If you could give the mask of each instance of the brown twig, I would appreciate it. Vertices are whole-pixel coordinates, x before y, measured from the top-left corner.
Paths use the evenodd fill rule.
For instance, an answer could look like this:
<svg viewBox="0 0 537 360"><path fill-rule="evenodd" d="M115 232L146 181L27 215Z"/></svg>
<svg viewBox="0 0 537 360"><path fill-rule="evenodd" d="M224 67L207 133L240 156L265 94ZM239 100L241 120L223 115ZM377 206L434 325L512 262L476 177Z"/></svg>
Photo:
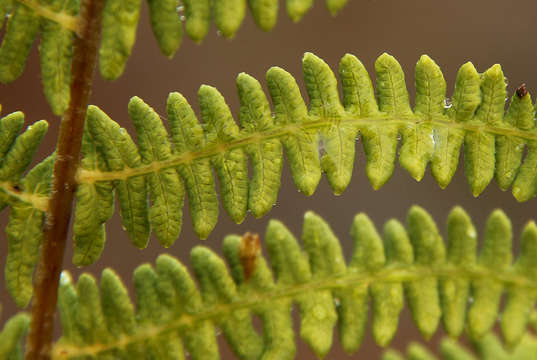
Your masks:
<svg viewBox="0 0 537 360"><path fill-rule="evenodd" d="M50 355L58 288L73 201L74 193L76 187L75 174L78 168L84 123L92 83L101 28L101 18L105 0L83 0L81 4L79 31L74 43L74 55L72 65L72 79L70 89L71 96L69 106L62 119L58 136L56 158L54 169L53 186L44 228L44 233L39 262L34 283L34 296L32 306L32 317L27 344L26 360L50 359Z"/></svg>

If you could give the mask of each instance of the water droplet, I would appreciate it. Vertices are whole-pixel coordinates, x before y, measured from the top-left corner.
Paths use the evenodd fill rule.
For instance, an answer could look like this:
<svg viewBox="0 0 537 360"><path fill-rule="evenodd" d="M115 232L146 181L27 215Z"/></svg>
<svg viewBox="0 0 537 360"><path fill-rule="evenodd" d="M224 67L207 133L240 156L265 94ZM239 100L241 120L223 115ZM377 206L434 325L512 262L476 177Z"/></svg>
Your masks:
<svg viewBox="0 0 537 360"><path fill-rule="evenodd" d="M222 36L222 32L219 30L217 30L216 34L218 35L216 36L220 36L218 37Z"/></svg>
<svg viewBox="0 0 537 360"><path fill-rule="evenodd" d="M181 22L184 22L186 19L187 18L183 15L182 14L179 18Z"/></svg>
<svg viewBox="0 0 537 360"><path fill-rule="evenodd" d="M184 11L184 7L181 5L180 5L176 7L176 11L179 13L182 13Z"/></svg>
<svg viewBox="0 0 537 360"><path fill-rule="evenodd" d="M452 107L453 105L450 98L445 98L444 101L444 108L447 109Z"/></svg>

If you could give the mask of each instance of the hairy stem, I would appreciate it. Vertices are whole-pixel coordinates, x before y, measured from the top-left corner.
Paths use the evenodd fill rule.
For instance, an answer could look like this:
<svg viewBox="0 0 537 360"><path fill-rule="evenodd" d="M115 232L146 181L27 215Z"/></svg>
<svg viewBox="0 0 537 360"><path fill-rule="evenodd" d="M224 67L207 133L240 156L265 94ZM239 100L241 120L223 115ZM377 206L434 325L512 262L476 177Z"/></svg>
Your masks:
<svg viewBox="0 0 537 360"><path fill-rule="evenodd" d="M50 353L58 288L73 201L74 193L76 187L75 176L79 163L80 153L84 123L92 83L101 28L101 18L105 0L84 0L81 4L79 31L74 43L74 56L72 66L72 78L70 90L71 98L69 106L61 121L58 139L52 191L44 229L44 233L39 262L35 278L31 325L27 343L26 360L43 359L50 359Z"/></svg>

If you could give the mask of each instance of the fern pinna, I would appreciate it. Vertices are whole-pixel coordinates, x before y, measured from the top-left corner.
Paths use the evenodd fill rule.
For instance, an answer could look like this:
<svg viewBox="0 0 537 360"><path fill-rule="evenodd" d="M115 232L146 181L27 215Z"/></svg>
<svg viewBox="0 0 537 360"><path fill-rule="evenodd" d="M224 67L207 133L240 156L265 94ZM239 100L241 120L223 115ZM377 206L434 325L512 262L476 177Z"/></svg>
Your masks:
<svg viewBox="0 0 537 360"><path fill-rule="evenodd" d="M478 359L485 360L527 360L534 359L537 353L537 339L531 335L526 335L519 346L515 349L506 350L498 339L494 334L488 334L480 339L472 343L474 349L478 356L477 357L462 346L449 338L444 338L441 343L440 347L441 359L446 360L474 360ZM385 352L381 359L384 360L438 360L426 347L416 342L409 343L406 353L406 358L400 353L391 349Z"/></svg>
<svg viewBox="0 0 537 360"><path fill-rule="evenodd" d="M513 264L511 250L512 234L510 221L501 210L494 211L487 221L482 248L477 255L477 233L468 215L459 206L452 210L447 221L447 241L445 245L433 219L420 207L414 206L409 211L405 227L394 218L385 224L381 237L368 217L363 213L355 216L350 233L355 248L348 262L344 259L339 242L326 222L312 212L305 213L302 235L303 250L288 229L280 221L270 221L263 241L270 256L271 271L267 262L259 252L249 250L248 237L228 236L223 241L223 252L231 272L222 259L207 247L197 246L191 251L191 263L197 282L189 274L185 266L169 255L160 255L154 267L145 263L134 271L136 307L131 303L125 286L111 269L103 271L99 286L91 275L83 274L75 286L67 272L62 276L59 298L63 335L53 349L53 358L139 358L182 359L186 350L193 359L219 359L214 326L218 327L237 356L242 359L293 359L296 351L291 310L294 303L298 306L300 319L300 335L320 358L332 347L334 326L338 326L340 341L346 352L357 352L365 331L370 306L372 311L371 331L375 340L382 346L388 345L397 330L399 316L406 300L418 329L427 338L436 332L440 320L449 336L459 337L465 330L472 340L483 341L485 335L498 320L501 298L506 294L500 325L506 344L513 349L524 338L527 324L537 298L537 226L532 221L522 230L520 254ZM251 315L257 315L262 321L261 334L253 328ZM247 272L245 257L254 260L254 266ZM526 348L531 336L522 342ZM537 350L532 342L533 357Z"/></svg>
<svg viewBox="0 0 537 360"><path fill-rule="evenodd" d="M0 82L7 83L17 79L22 73L34 42L39 33L41 39L39 48L44 92L55 114L60 116L66 110L70 99L69 87L71 80L71 65L73 53L73 42L80 29L79 0L0 0L0 28L7 18L7 26L0 50ZM246 0L152 0L148 0L151 25L161 51L166 57L173 57L182 42L183 32L183 24L189 37L197 42L201 42L209 32L211 18L221 34L229 38L233 37L242 23L246 12ZM106 79L111 80L118 78L123 72L135 41L141 6L141 0L107 0L103 13L102 30L102 39L99 54L101 75ZM276 24L279 0L248 0L249 7L258 26L265 31L271 30ZM286 5L287 12L293 21L299 21L313 4L313 0L287 0ZM327 7L334 16L346 4L347 0L326 0Z"/></svg>
<svg viewBox="0 0 537 360"><path fill-rule="evenodd" d="M314 193L323 171L336 194L341 194L349 184L354 164L355 141L358 135L363 143L367 160L366 173L373 187L378 189L389 179L394 170L398 141L401 134L400 163L417 181L422 178L429 162L433 176L442 187L447 186L458 165L460 147L464 144L465 171L473 194L478 196L494 176L502 190L512 186L514 196L521 202L532 198L537 192L537 134L534 122L534 109L528 92L522 85L511 98L509 109L504 113L506 86L502 70L497 64L480 75L470 62L460 68L451 102L446 106L445 91L446 85L439 67L426 55L416 65L416 106L411 109L401 67L393 57L383 53L376 62L377 82L376 96L364 66L353 55L345 55L340 64L343 93L343 105L339 99L335 76L326 64L310 52L303 59L305 80L310 102L308 111L293 76L276 66L267 72L267 82L274 107L272 111L258 81L246 74L240 74L237 79L240 101L239 128L222 96L215 88L204 85L199 90L202 126L184 96L172 92L168 98L167 115L170 122L171 142L158 114L136 96L129 104L129 112L137 131L138 146L125 131L97 107L91 105L88 111L81 169L77 176L78 185L74 227L75 247L74 264L89 265L99 257L105 242L105 223L113 214L114 190L118 197L123 224L133 243L141 249L147 245L151 228L164 246L172 244L180 233L184 194L186 189L195 231L202 239L209 235L218 219L218 206L212 169L216 171L220 184L223 207L235 222L241 222L249 209L255 217L264 216L277 200L284 148L289 161L293 178L299 190L308 196ZM40 238L37 233L11 231L9 276L18 280L9 282L8 288L20 306L26 305L31 297L32 259L36 260L38 247L32 245ZM24 189L16 190L18 178L0 178L6 199L14 198L41 213L47 194ZM10 221L21 223L28 220L14 211ZM37 216L30 228L40 229L43 216ZM248 157L252 165L252 179L248 175Z"/></svg>

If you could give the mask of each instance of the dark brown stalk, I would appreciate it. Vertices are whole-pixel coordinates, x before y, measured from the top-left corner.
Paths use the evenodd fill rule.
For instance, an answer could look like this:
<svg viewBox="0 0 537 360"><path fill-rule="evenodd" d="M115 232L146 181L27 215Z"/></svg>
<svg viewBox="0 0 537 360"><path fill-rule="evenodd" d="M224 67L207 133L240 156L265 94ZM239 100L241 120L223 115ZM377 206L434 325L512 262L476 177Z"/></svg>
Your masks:
<svg viewBox="0 0 537 360"><path fill-rule="evenodd" d="M58 139L52 192L44 228L43 242L41 246L40 258L34 281L34 294L31 313L32 317L27 343L26 360L50 359L50 355L60 273L61 273L65 247L72 208L72 204L76 185L75 176L79 163L80 153L84 124L92 83L101 28L101 18L105 0L82 0L78 30L74 45L74 54L71 73L72 79L70 90L71 99L68 108L61 121Z"/></svg>

